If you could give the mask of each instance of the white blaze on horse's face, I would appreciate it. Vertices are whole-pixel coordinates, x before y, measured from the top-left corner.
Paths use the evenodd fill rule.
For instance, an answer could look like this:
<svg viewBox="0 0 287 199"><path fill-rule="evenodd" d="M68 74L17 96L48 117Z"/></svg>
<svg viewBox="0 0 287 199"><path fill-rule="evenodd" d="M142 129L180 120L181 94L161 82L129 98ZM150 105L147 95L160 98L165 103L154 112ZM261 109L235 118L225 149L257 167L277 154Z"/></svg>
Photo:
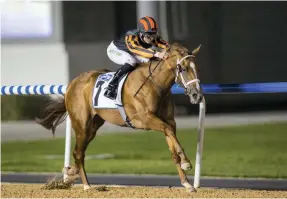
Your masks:
<svg viewBox="0 0 287 199"><path fill-rule="evenodd" d="M190 66L194 72L194 74L196 78L198 81L194 82L196 83L196 87L199 91L200 89L200 84L199 86L200 79L199 81L198 77L195 64L191 61L190 64Z"/></svg>
<svg viewBox="0 0 287 199"><path fill-rule="evenodd" d="M189 65L192 70L194 78L190 80L185 77L189 77L188 76L186 71L182 69L181 63L186 59L190 57L195 57L192 55L188 55L179 60L178 58L177 62L176 81L177 81L179 75L180 77L180 79L185 89L186 94L188 94L190 98L190 102L194 104L200 103L202 99L202 94L200 85L200 81L198 78L198 77L195 64L191 60ZM197 85L194 88L193 84Z"/></svg>

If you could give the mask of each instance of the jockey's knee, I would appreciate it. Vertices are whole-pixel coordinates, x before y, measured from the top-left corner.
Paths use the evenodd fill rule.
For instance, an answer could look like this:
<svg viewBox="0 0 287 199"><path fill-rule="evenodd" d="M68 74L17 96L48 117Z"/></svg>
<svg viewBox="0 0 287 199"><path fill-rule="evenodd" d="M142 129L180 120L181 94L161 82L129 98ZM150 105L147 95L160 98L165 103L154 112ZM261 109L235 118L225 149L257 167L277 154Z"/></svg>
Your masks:
<svg viewBox="0 0 287 199"><path fill-rule="evenodd" d="M135 64L137 64L135 59L130 59L132 58L128 59L125 61L125 64L128 64L134 67L137 65Z"/></svg>
<svg viewBox="0 0 287 199"><path fill-rule="evenodd" d="M151 60L148 58L142 58L142 62L145 63L149 62Z"/></svg>
<svg viewBox="0 0 287 199"><path fill-rule="evenodd" d="M147 58L136 55L135 57L137 61L137 63L147 63L151 60L148 58Z"/></svg>

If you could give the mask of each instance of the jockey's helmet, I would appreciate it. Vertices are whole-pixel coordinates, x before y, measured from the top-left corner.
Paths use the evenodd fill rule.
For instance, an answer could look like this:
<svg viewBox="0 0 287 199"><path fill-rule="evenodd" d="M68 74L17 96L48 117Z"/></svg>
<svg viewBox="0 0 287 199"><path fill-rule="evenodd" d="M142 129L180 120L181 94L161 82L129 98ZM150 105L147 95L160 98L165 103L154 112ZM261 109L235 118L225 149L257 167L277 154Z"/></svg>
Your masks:
<svg viewBox="0 0 287 199"><path fill-rule="evenodd" d="M146 16L144 17L143 17L139 20L138 25L139 30L144 33L149 34L157 34L158 28L156 21L152 17Z"/></svg>

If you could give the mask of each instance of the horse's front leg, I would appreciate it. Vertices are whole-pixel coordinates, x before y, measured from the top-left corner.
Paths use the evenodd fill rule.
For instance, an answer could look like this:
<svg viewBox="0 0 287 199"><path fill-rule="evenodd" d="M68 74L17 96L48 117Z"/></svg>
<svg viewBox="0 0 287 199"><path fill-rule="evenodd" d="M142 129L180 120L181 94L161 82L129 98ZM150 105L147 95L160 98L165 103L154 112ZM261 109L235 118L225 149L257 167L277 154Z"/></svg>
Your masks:
<svg viewBox="0 0 287 199"><path fill-rule="evenodd" d="M177 168L181 182L182 185L186 188L188 192L191 192L196 191L192 185L189 182L183 170L187 170L192 169L191 164L186 155L176 136L175 131L175 126L172 126L164 122L153 114L151 114L147 116L149 117L139 117L142 118L147 118L143 123L136 119L134 119L131 121L133 124L142 124L141 128L142 127L146 129L149 129L158 131L162 131L165 135L166 140L169 147L170 152L171 150L173 160ZM139 127L139 125L135 126Z"/></svg>
<svg viewBox="0 0 287 199"><path fill-rule="evenodd" d="M175 153L172 153L172 154L173 160L176 166L178 173L180 177L181 183L186 189L188 192L192 192L196 191L192 185L190 183L184 171L184 170L188 170L191 169L191 165L190 161L186 158L186 162L183 162L180 164L178 159L181 157L177 154L175 157L173 154ZM174 134L176 138L176 124L174 119L169 119L171 120L167 120L167 122L173 129ZM184 151L183 149L182 151Z"/></svg>
<svg viewBox="0 0 287 199"><path fill-rule="evenodd" d="M173 140L174 144L175 142L175 148L177 145L176 153L177 151L177 154L180 158L180 165L183 170L188 170L192 169L192 166L189 159L187 157L182 146L181 146L179 141L176 135L176 124L174 120L174 119L170 120L167 120L166 123L171 126L172 129L170 135L172 136Z"/></svg>

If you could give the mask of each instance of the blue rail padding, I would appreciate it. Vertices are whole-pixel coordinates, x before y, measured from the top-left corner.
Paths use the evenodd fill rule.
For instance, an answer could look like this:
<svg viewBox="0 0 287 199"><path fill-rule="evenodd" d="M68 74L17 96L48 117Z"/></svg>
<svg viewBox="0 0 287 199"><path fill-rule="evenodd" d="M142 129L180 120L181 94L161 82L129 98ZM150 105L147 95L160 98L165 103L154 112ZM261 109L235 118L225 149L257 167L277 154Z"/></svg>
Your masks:
<svg viewBox="0 0 287 199"><path fill-rule="evenodd" d="M5 95L6 94L5 91L6 86L2 86L4 87L1 87L1 95Z"/></svg>
<svg viewBox="0 0 287 199"><path fill-rule="evenodd" d="M18 95L22 95L22 94L21 90L22 86L20 86L17 88L17 92L20 94Z"/></svg>
<svg viewBox="0 0 287 199"><path fill-rule="evenodd" d="M204 94L213 94L242 93L283 93L287 92L287 82L273 82L271 83L255 83L235 84L201 84L202 89ZM184 94L184 89L176 84L176 85L173 86L171 90L173 94Z"/></svg>
<svg viewBox="0 0 287 199"><path fill-rule="evenodd" d="M256 83L234 84L201 84L202 89L204 94L217 94L240 93L287 93L287 82L274 82L270 83ZM1 86L1 95L39 95L60 94L65 94L67 85L28 85L22 86ZM176 84L170 89L173 94L184 94L184 89Z"/></svg>
<svg viewBox="0 0 287 199"><path fill-rule="evenodd" d="M40 95L59 94L65 94L67 86L65 85L27 85L23 86L23 85L16 86L12 85L14 86L1 86L1 95Z"/></svg>
<svg viewBox="0 0 287 199"><path fill-rule="evenodd" d="M59 94L63 94L62 89L63 85L60 85L58 88L58 92Z"/></svg>
<svg viewBox="0 0 287 199"><path fill-rule="evenodd" d="M53 90L55 86L56 85L52 85L50 88L50 92L51 94L55 94Z"/></svg>
<svg viewBox="0 0 287 199"><path fill-rule="evenodd" d="M204 93L220 93L222 92L222 88L217 84L204 84L206 85L201 85L203 92ZM184 92L184 88L180 87L176 84L177 85L174 85L171 89L172 94L183 94Z"/></svg>
<svg viewBox="0 0 287 199"><path fill-rule="evenodd" d="M30 86L31 85L26 86L25 91L26 94L30 95L30 94L29 90Z"/></svg>
<svg viewBox="0 0 287 199"><path fill-rule="evenodd" d="M180 94L184 93L184 88L180 87L176 84L177 85L174 85L171 89L172 94Z"/></svg>
<svg viewBox="0 0 287 199"><path fill-rule="evenodd" d="M243 93L260 93L264 92L266 93L273 92L271 93L282 92L287 92L287 82L279 82L277 83L255 83L243 84L241 85Z"/></svg>
<svg viewBox="0 0 287 199"><path fill-rule="evenodd" d="M33 89L33 93L38 94L37 91L37 87L36 85Z"/></svg>
<svg viewBox="0 0 287 199"><path fill-rule="evenodd" d="M40 94L42 95L46 94L44 92L44 89L45 85L41 85L40 88Z"/></svg>
<svg viewBox="0 0 287 199"><path fill-rule="evenodd" d="M204 84L206 85L202 85L202 89L203 93L220 93L222 92L222 88L217 84Z"/></svg>
<svg viewBox="0 0 287 199"><path fill-rule="evenodd" d="M14 86L11 86L9 89L9 94L10 92L13 96L14 93L13 90Z"/></svg>

